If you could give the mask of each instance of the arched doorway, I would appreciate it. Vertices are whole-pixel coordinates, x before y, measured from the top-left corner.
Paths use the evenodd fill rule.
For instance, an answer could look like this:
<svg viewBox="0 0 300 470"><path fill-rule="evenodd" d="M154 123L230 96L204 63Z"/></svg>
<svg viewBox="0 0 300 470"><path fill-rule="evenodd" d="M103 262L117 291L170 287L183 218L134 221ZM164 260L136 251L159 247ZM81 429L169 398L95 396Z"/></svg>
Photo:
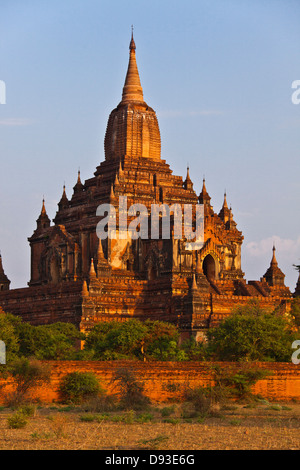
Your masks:
<svg viewBox="0 0 300 470"><path fill-rule="evenodd" d="M215 280L216 278L216 266L214 258L209 254L204 258L203 263L203 272L207 278L207 279L211 280Z"/></svg>

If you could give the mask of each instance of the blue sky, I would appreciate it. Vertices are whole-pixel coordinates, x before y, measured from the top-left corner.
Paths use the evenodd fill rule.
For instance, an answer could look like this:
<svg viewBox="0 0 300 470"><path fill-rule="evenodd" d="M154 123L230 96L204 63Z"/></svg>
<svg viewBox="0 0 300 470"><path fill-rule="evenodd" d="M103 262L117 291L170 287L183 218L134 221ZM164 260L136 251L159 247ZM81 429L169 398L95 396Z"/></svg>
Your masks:
<svg viewBox="0 0 300 470"><path fill-rule="evenodd" d="M243 232L242 266L247 279L259 279L269 266L274 241L279 265L286 275L286 283L294 290L298 275L291 264L300 262L299 176L300 146L300 106L292 103L292 82L300 79L300 2L296 0L159 0L108 0L0 0L0 79L6 83L6 104L0 104L0 155L1 161L0 184L0 247L6 272L12 282L11 288L26 286L30 276L30 251L27 239L34 231L44 195L49 218L54 219L64 182L70 197L80 167L82 179L91 177L96 167L104 158L104 136L109 112L120 102L128 61L128 49L132 23L137 47L137 59L145 100L157 113L162 137L162 156L170 165L174 173L185 176L187 164L196 190L200 192L204 174L214 210L219 213L225 188L239 229Z"/></svg>

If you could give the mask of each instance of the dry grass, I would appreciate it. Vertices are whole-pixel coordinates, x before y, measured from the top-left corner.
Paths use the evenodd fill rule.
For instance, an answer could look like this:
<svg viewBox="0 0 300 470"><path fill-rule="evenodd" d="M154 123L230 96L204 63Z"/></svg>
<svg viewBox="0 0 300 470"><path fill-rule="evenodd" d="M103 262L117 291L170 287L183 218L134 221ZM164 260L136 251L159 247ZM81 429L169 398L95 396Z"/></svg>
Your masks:
<svg viewBox="0 0 300 470"><path fill-rule="evenodd" d="M233 405L222 408L212 418L182 418L181 409L178 404L166 418L159 407L153 408L148 413L149 422L145 413L139 418L139 414L121 412L107 413L107 415L86 413L79 409L71 409L55 407L43 407L38 409L33 416L29 417L27 425L21 429L11 429L8 424L8 418L15 412L10 409L0 409L0 450L102 450L127 450L140 449L179 450L196 450L200 449L215 450L237 449L246 450L251 449L268 450L299 449L300 404L287 404L287 407L263 403L253 406Z"/></svg>

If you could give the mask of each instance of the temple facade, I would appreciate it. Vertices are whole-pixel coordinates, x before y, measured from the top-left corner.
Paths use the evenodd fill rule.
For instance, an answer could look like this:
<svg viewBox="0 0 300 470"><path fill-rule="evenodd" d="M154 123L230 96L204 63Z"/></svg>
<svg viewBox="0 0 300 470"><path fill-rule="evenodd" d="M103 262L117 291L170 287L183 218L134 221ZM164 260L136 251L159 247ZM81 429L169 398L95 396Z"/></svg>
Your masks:
<svg viewBox="0 0 300 470"><path fill-rule="evenodd" d="M182 335L200 337L208 327L214 326L231 312L234 306L246 304L250 299L258 299L262 306L273 310L276 305L284 312L289 310L292 294L284 282L284 275L278 267L274 248L270 267L259 281L246 281L241 266L242 233L238 228L224 194L224 204L218 213L214 211L204 179L201 194L195 192L188 168L185 179L175 175L161 155L161 137L156 112L145 102L136 60L136 46L132 35L129 50L129 61L121 101L109 115L104 142L105 159L100 163L92 177L82 182L79 173L70 198L64 188L53 223L48 217L44 200L35 231L29 239L31 250L31 277L27 288L9 290L9 281L4 282L4 271L0 262L0 293L0 306L34 324L50 323L56 321L74 322L81 330L89 330L96 322L113 320L124 321L130 318L162 320L174 323L180 328ZM197 249L192 249L185 234L184 209L187 205L192 208L191 229L195 231L197 206L202 208L203 230L202 242ZM100 239L97 227L113 216L114 230ZM148 210L142 222L146 228L141 235L142 218L139 225L140 232L129 230L133 222L137 223L141 206ZM154 218L152 210L155 205L157 212L155 218L157 236L153 237ZM182 237L178 237L178 213L182 230ZM104 207L114 207L113 212L104 211ZM124 223L123 212L127 215Z"/></svg>

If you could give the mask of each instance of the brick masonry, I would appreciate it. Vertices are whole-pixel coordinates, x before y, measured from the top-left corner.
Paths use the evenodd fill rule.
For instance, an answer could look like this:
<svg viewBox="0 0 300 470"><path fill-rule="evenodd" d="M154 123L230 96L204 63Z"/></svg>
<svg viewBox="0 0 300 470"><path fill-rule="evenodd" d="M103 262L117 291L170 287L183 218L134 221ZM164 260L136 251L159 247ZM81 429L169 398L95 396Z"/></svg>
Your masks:
<svg viewBox="0 0 300 470"><path fill-rule="evenodd" d="M60 381L65 374L76 371L92 372L98 377L103 387L109 394L117 391L111 382L114 372L119 368L128 368L138 379L144 383L145 394L154 402L166 402L172 400L180 400L184 391L187 387L212 384L212 367L218 365L222 368L233 371L241 368L241 364L224 362L215 363L209 362L155 362L123 361L43 361L51 366L51 383L37 390L35 395L43 401L50 403L58 400L58 388ZM259 381L253 387L253 392L271 401L300 401L300 367L291 363L248 363L246 367L271 371L270 375ZM0 402L3 402L5 391L11 390L14 385L10 382L5 382L6 386L2 388L3 380L0 384Z"/></svg>

